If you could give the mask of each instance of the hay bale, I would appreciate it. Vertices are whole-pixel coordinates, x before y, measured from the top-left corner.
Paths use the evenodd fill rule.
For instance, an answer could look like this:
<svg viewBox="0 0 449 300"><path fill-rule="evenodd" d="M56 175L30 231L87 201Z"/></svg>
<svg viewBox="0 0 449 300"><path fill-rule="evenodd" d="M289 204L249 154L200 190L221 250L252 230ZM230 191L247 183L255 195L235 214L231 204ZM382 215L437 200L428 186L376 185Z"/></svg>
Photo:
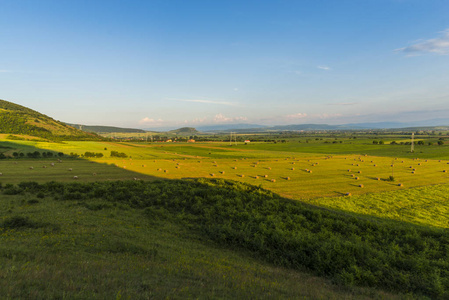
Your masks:
<svg viewBox="0 0 449 300"><path fill-rule="evenodd" d="M78 179L78 176L73 176L73 179Z"/></svg>
<svg viewBox="0 0 449 300"><path fill-rule="evenodd" d="M55 166L55 164L53 163L49 164L52 166Z"/></svg>
<svg viewBox="0 0 449 300"><path fill-rule="evenodd" d="M359 180L359 177L355 177L355 180Z"/></svg>
<svg viewBox="0 0 449 300"><path fill-rule="evenodd" d="M415 171L412 171L412 174L415 174Z"/></svg>
<svg viewBox="0 0 449 300"><path fill-rule="evenodd" d="M363 172L359 171L357 172L360 174Z"/></svg>
<svg viewBox="0 0 449 300"><path fill-rule="evenodd" d="M347 196L352 196L352 194L348 192L349 193L344 194Z"/></svg>
<svg viewBox="0 0 449 300"><path fill-rule="evenodd" d="M446 171L448 170L443 170L444 173L448 172Z"/></svg>
<svg viewBox="0 0 449 300"><path fill-rule="evenodd" d="M46 164L45 166L44 164L43 168L47 168Z"/></svg>
<svg viewBox="0 0 449 300"><path fill-rule="evenodd" d="M378 181L380 181L380 178L378 177L375 179Z"/></svg>
<svg viewBox="0 0 449 300"><path fill-rule="evenodd" d="M161 171L163 169L158 168L157 171Z"/></svg>
<svg viewBox="0 0 449 300"><path fill-rule="evenodd" d="M98 174L96 173L91 174L94 176L95 176Z"/></svg>
<svg viewBox="0 0 449 300"><path fill-rule="evenodd" d="M291 170L295 170L295 168L291 168Z"/></svg>
<svg viewBox="0 0 449 300"><path fill-rule="evenodd" d="M216 175L213 173L211 173L210 176L214 177Z"/></svg>
<svg viewBox="0 0 449 300"><path fill-rule="evenodd" d="M259 176L256 175L254 178L257 179L259 179Z"/></svg>
<svg viewBox="0 0 449 300"><path fill-rule="evenodd" d="M354 177L356 175L352 174L351 173L351 177Z"/></svg>
<svg viewBox="0 0 449 300"><path fill-rule="evenodd" d="M164 173L168 173L168 170L164 170Z"/></svg>
<svg viewBox="0 0 449 300"><path fill-rule="evenodd" d="M403 184L401 183L398 184L399 187L403 187Z"/></svg>
<svg viewBox="0 0 449 300"><path fill-rule="evenodd" d="M264 175L264 178L268 178L268 175Z"/></svg>
<svg viewBox="0 0 449 300"><path fill-rule="evenodd" d="M351 172L351 169L346 170L349 172Z"/></svg>
<svg viewBox="0 0 449 300"><path fill-rule="evenodd" d="M30 170L33 170L35 168L33 167L29 167Z"/></svg>
<svg viewBox="0 0 449 300"><path fill-rule="evenodd" d="M362 184L360 184L359 187L362 188L365 186Z"/></svg>
<svg viewBox="0 0 449 300"><path fill-rule="evenodd" d="M234 170L238 169L236 168L238 167L233 167Z"/></svg>
<svg viewBox="0 0 449 300"><path fill-rule="evenodd" d="M310 173L312 173L312 170L307 171Z"/></svg>
<svg viewBox="0 0 449 300"><path fill-rule="evenodd" d="M268 167L268 170L271 170L271 167Z"/></svg>
<svg viewBox="0 0 449 300"><path fill-rule="evenodd" d="M310 171L308 170L310 169L305 169L306 172Z"/></svg>
<svg viewBox="0 0 449 300"><path fill-rule="evenodd" d="M276 182L276 179L271 179L271 183L272 181L273 183Z"/></svg>
<svg viewBox="0 0 449 300"><path fill-rule="evenodd" d="M225 174L225 171L220 171L221 174Z"/></svg>
<svg viewBox="0 0 449 300"><path fill-rule="evenodd" d="M286 180L290 180L290 177L286 177Z"/></svg>
<svg viewBox="0 0 449 300"><path fill-rule="evenodd" d="M374 167L377 167L376 163L375 165L374 163Z"/></svg>
<svg viewBox="0 0 449 300"><path fill-rule="evenodd" d="M242 177L242 178L246 176L243 174L241 174L240 177Z"/></svg>

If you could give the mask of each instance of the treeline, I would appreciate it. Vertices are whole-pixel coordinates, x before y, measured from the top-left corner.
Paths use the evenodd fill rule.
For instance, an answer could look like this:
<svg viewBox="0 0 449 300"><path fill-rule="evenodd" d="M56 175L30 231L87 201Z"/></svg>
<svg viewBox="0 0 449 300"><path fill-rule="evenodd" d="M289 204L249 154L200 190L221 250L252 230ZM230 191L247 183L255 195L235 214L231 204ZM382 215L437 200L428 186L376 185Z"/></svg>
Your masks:
<svg viewBox="0 0 449 300"><path fill-rule="evenodd" d="M58 156L59 157L63 157L65 153L60 152L56 153L50 151L46 152L45 151L43 152L36 151L32 152L26 152L28 153L20 152L13 152L12 157L13 158L50 158ZM3 153L0 153L0 159L10 159L11 157L12 156L7 156Z"/></svg>
<svg viewBox="0 0 449 300"><path fill-rule="evenodd" d="M9 184L3 187L3 194L29 193L62 201L76 201L90 210L98 210L118 205L123 209L130 207L141 209L146 216L155 222L161 217L182 224L227 247L246 249L258 256L278 265L301 270L307 269L318 275L328 277L341 284L366 286L441 299L449 299L449 232L445 229L432 228L332 211L311 206L296 201L285 199L269 191L251 185L218 179L214 180L199 179L190 181L174 180L148 182L140 181L80 183L67 184L51 182L40 185L34 182L26 182L15 185Z"/></svg>

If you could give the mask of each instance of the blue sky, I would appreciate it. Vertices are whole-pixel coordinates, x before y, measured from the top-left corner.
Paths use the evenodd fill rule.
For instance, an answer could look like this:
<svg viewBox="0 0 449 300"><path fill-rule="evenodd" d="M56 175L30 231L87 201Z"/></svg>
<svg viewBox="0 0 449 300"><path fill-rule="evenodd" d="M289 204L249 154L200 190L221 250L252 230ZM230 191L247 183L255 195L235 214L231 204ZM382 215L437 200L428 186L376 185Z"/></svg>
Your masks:
<svg viewBox="0 0 449 300"><path fill-rule="evenodd" d="M32 108L61 121L94 125L107 125L143 128L197 126L209 124L252 123L269 125L315 123L339 124L361 122L404 121L408 122L447 117L449 112L449 1L439 0L267 1L185 1L120 1L0 0L0 98Z"/></svg>

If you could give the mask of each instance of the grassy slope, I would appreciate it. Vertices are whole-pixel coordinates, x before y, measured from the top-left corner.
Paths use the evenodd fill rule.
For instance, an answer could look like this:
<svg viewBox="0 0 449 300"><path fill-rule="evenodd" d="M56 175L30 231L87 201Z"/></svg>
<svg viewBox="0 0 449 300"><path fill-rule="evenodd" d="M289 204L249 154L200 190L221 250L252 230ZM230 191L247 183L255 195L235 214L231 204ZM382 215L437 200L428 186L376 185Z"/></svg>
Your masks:
<svg viewBox="0 0 449 300"><path fill-rule="evenodd" d="M125 205L115 205L93 200L86 203L75 201L57 201L49 196L42 199L30 194L12 196L2 195L0 203L0 223L17 215L28 217L38 228L0 229L0 295L5 299L53 299L60 298L133 299L164 298L175 299L196 298L295 299L303 298L324 299L344 299L401 298L371 289L342 289L326 280L296 271L274 266L250 256L247 252L218 246L168 219L150 219L141 211Z"/></svg>

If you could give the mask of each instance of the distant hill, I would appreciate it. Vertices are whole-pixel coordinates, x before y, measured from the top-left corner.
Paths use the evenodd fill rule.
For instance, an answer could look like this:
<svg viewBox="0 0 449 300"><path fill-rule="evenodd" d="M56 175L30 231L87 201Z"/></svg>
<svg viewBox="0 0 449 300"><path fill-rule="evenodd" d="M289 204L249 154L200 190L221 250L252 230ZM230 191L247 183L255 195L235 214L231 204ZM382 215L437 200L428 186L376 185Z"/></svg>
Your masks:
<svg viewBox="0 0 449 300"><path fill-rule="evenodd" d="M26 107L4 100L0 100L0 133L13 134L27 135L49 139L53 140L57 139L76 140L82 140L86 139L90 140L95 139L101 139L96 134L83 132L73 127Z"/></svg>
<svg viewBox="0 0 449 300"><path fill-rule="evenodd" d="M188 135L199 134L200 132L194 128L190 127L185 127L174 130L173 130L166 132L170 134L183 135Z"/></svg>
<svg viewBox="0 0 449 300"><path fill-rule="evenodd" d="M129 128L125 128L110 126L92 125L72 124L67 123L67 125L74 127L86 132L101 133L145 133L146 131L141 129Z"/></svg>

